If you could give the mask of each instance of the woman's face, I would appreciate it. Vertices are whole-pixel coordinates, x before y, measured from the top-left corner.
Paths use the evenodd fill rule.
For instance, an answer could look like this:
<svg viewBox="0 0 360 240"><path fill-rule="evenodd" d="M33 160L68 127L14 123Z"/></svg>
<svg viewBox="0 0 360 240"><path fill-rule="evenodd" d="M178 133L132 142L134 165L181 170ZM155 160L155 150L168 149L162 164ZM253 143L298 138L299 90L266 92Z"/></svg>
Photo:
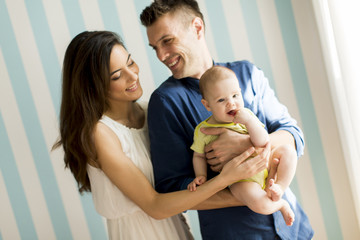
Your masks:
<svg viewBox="0 0 360 240"><path fill-rule="evenodd" d="M142 96L143 91L139 82L139 70L138 66L132 59L130 54L121 45L117 44L113 48L110 55L110 80L109 99L113 101L126 102L130 101L134 101L138 99Z"/></svg>

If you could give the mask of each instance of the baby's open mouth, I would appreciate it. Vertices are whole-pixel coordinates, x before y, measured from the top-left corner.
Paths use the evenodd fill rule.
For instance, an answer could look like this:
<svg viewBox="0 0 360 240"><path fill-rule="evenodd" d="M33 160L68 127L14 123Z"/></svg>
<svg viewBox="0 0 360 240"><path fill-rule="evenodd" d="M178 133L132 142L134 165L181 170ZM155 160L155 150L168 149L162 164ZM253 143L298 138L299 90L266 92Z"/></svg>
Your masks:
<svg viewBox="0 0 360 240"><path fill-rule="evenodd" d="M235 116L237 112L237 110L232 110L227 113L228 114L232 116Z"/></svg>

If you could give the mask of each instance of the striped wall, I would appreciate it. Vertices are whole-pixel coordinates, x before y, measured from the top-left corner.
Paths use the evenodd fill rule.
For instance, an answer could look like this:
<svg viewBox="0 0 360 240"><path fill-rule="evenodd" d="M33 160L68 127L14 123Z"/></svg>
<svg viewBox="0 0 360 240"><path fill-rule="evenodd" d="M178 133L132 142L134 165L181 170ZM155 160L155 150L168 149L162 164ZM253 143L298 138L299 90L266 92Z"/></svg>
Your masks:
<svg viewBox="0 0 360 240"><path fill-rule="evenodd" d="M60 83L62 61L67 44L78 33L85 30L109 30L117 32L122 36L129 50L140 67L140 79L145 90L143 99L148 99L152 91L169 75L169 71L159 63L153 51L148 46L145 30L139 23L138 15L151 0L0 0L0 224L0 239L107 239L105 220L95 212L90 194L79 195L72 176L68 170L64 170L61 150L49 152L58 135L58 116L60 100ZM328 82L311 0L198 0L206 20L206 36L211 53L216 61L250 60L263 69L281 101L288 107L291 114L297 119L305 134L306 146L305 154L299 161L297 173L292 185L292 189L308 215L315 230L315 239L360 239L360 232L346 168ZM189 211L188 216L196 239L200 239L195 211Z"/></svg>

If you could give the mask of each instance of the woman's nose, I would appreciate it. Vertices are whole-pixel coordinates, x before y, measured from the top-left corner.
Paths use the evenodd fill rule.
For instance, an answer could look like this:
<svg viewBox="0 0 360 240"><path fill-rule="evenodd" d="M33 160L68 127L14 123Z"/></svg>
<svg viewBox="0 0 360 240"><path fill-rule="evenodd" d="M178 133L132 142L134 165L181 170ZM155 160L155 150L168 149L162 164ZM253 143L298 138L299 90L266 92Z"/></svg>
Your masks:
<svg viewBox="0 0 360 240"><path fill-rule="evenodd" d="M138 77L138 71L135 69L129 68L125 68L127 69L124 69L126 74L130 80L137 79Z"/></svg>

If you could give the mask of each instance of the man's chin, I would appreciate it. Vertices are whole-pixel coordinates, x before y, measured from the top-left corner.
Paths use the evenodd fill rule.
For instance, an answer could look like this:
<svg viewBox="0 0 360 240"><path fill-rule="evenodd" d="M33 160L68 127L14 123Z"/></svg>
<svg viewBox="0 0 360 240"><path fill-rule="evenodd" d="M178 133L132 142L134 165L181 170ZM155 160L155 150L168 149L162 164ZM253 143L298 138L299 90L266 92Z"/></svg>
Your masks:
<svg viewBox="0 0 360 240"><path fill-rule="evenodd" d="M175 79L179 79L184 78L183 74L176 73L172 72L173 76Z"/></svg>

